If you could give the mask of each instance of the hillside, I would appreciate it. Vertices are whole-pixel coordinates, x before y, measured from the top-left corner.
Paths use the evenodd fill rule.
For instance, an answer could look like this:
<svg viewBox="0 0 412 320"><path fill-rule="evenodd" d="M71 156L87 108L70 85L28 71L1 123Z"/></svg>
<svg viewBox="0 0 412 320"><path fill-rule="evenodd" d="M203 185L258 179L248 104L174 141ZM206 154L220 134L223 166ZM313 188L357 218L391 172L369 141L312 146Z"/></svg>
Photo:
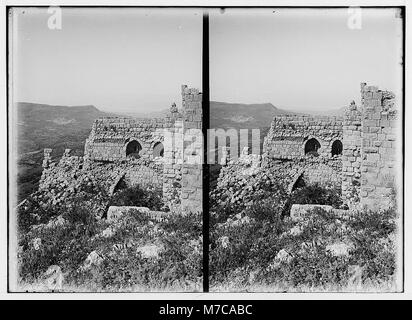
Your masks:
<svg viewBox="0 0 412 320"><path fill-rule="evenodd" d="M145 113L139 112L119 112L117 113L123 116L128 116L136 118L164 118L168 115L170 115L170 109L165 109L158 111L154 111Z"/></svg>
<svg viewBox="0 0 412 320"><path fill-rule="evenodd" d="M339 108L326 109L326 110L313 109L308 110L304 109L297 109L293 110L297 112L297 113L301 113L308 114L316 116L332 116L341 117L344 115L346 108L346 106Z"/></svg>
<svg viewBox="0 0 412 320"><path fill-rule="evenodd" d="M42 170L41 165L43 158L43 148L53 148L52 157L60 157L66 147L72 149L74 154L79 155L83 155L84 142L90 132L93 121L102 116L109 116L110 114L100 111L95 107L90 105L86 106L75 106L71 107L21 102L15 104L17 111L17 129L18 135L17 139L18 167L18 200L22 200L29 194L37 189L38 182Z"/></svg>
<svg viewBox="0 0 412 320"><path fill-rule="evenodd" d="M272 103L256 104L250 104L230 103L211 101L210 104L210 128L221 128L225 129L230 128L244 129L261 128L265 128L269 127L272 120L275 115L293 113L289 111L283 110L276 107Z"/></svg>

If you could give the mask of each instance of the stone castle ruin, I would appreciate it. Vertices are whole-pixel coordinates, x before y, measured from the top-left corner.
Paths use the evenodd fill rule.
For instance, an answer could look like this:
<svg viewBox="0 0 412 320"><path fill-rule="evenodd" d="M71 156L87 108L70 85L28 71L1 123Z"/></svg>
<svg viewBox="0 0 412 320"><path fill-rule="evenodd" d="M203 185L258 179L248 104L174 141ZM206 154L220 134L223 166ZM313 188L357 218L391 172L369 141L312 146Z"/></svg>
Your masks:
<svg viewBox="0 0 412 320"><path fill-rule="evenodd" d="M184 211L198 212L202 207L202 166L201 162L202 150L202 94L196 89L189 88L183 84L182 89L182 109L180 110L173 104L168 115L164 118L150 119L140 119L121 117L106 117L95 120L88 138L85 143L84 157L70 156L70 149L66 150L58 164L51 161L51 149L44 149L43 173L40 183L40 189L50 189L58 181L71 187L73 179L88 179L92 181L99 180L100 184L104 185L109 194L113 194L121 181L129 186L136 185L156 189L162 192L165 204L172 208L180 207Z"/></svg>
<svg viewBox="0 0 412 320"><path fill-rule="evenodd" d="M261 169L284 173L289 177L287 189L290 193L301 183L311 183L327 184L341 189L344 203L350 206L360 204L375 208L387 204L396 189L397 175L401 148L397 147L400 126L393 93L361 83L361 105L357 106L354 101L347 107L343 116L315 116L299 114L275 115L264 141L262 155L248 154L245 149L236 163L230 162L226 158L221 160L223 167L236 165L247 168L249 174ZM56 200L66 192L75 192L75 182L84 178L86 182L103 184L109 195L113 194L120 183L124 183L128 186L137 185L158 190L162 193L165 204L171 209L176 207L184 211L200 211L202 207L202 173L203 151L202 118L202 95L198 90L182 85L182 107L180 111L173 103L168 116L157 119L144 119L107 117L95 120L85 146L83 157L71 156L68 149L57 164L50 159L51 149L44 149L43 172L39 189L54 191L53 186L58 185L66 190L53 195Z"/></svg>
<svg viewBox="0 0 412 320"><path fill-rule="evenodd" d="M290 193L299 183L331 185L341 189L344 202L348 206L359 204L375 208L389 203L390 197L396 189L396 176L399 171L396 160L400 159L399 150L396 146L400 125L398 117L398 112L395 108L395 95L388 91L383 91L374 86L368 86L362 82L361 87L361 106L357 106L354 101L347 107L343 116L316 116L296 114L279 115L274 117L269 131L264 141L262 156L242 154L236 164L240 165L249 161L254 167L258 166L272 171L285 173L289 176L287 189Z"/></svg>

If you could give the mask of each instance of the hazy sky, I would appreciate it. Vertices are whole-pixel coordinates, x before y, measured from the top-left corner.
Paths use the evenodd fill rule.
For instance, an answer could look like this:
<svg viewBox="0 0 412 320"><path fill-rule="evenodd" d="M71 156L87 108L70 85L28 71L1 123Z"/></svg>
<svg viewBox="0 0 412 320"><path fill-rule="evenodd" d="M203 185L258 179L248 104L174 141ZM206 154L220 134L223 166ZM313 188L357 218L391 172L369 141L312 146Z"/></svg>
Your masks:
<svg viewBox="0 0 412 320"><path fill-rule="evenodd" d="M62 30L52 30L48 28L48 20L51 15L44 9L17 9L14 14L15 26L11 28L14 42L13 54L14 64L14 101L20 101L62 105L83 105L92 104L102 110L113 111L141 112L154 111L169 108L172 102L181 105L180 86L186 84L201 89L202 37L202 16L200 10L182 9L108 9L100 8L80 9L62 8Z"/></svg>
<svg viewBox="0 0 412 320"><path fill-rule="evenodd" d="M401 19L395 18L395 10L384 10L362 9L362 29L349 29L348 24L348 9L323 10L307 9L286 9L250 11L231 9L223 11L216 10L210 17L210 92L212 100L231 102L254 103L270 102L279 107L299 109L316 109L321 110L339 108L347 105L352 100L359 102L360 81L396 92L400 91L401 70L402 34Z"/></svg>
<svg viewBox="0 0 412 320"><path fill-rule="evenodd" d="M14 75L14 100L61 105L81 105L92 104L103 110L123 112L148 112L168 108L172 102L181 103L180 84L187 84L201 89L202 43L202 21L201 10L183 9L63 9L61 30L50 30L47 25L50 14L44 9L18 9L15 13L15 24L12 28ZM211 9L210 26L210 79L211 99L226 102L259 103L270 102L279 107L298 109L335 109L346 105L353 99L358 102L360 82L377 85L381 88L399 92L401 75L401 20L395 17L395 10L362 9L362 29L348 29L348 9L323 10L315 9L299 9L251 10L231 9L223 11Z"/></svg>

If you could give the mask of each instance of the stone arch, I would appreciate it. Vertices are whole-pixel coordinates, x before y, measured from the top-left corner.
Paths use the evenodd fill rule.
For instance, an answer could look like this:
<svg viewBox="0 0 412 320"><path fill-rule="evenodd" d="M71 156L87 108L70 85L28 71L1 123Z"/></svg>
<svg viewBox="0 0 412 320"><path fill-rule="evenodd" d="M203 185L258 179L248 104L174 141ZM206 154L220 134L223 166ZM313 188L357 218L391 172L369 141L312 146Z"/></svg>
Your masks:
<svg viewBox="0 0 412 320"><path fill-rule="evenodd" d="M305 182L303 178L304 172L304 170L302 169L296 174L294 176L291 183L289 184L288 189L288 194L290 194L296 189L300 187L305 185Z"/></svg>
<svg viewBox="0 0 412 320"><path fill-rule="evenodd" d="M343 145L341 141L340 140L336 140L332 143L331 152L332 156L337 155L341 155L343 150Z"/></svg>
<svg viewBox="0 0 412 320"><path fill-rule="evenodd" d="M126 155L126 157L139 158L142 150L142 146L139 141L138 141L134 139L126 143L125 149Z"/></svg>
<svg viewBox="0 0 412 320"><path fill-rule="evenodd" d="M160 157L164 157L164 146L162 142L158 141L159 142L155 142L153 148L153 158Z"/></svg>
<svg viewBox="0 0 412 320"><path fill-rule="evenodd" d="M312 139L307 140L304 146L304 151L305 155L307 154L311 154L316 156L318 155L318 151L321 147L321 145L319 141L315 138L310 138Z"/></svg>

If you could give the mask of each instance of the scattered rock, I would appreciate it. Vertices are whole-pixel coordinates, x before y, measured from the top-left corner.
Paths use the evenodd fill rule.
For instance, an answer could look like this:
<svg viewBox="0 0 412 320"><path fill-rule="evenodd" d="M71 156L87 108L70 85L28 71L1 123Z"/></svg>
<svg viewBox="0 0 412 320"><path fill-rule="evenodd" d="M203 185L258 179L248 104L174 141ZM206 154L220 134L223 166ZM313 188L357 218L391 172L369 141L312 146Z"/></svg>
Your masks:
<svg viewBox="0 0 412 320"><path fill-rule="evenodd" d="M224 236L219 239L219 240L221 244L221 245L223 248L227 248L229 245L230 244L229 239L227 236Z"/></svg>
<svg viewBox="0 0 412 320"><path fill-rule="evenodd" d="M348 256L351 248L351 245L348 244L343 242L340 242L336 243L330 244L326 246L326 250L330 251L334 256Z"/></svg>
<svg viewBox="0 0 412 320"><path fill-rule="evenodd" d="M328 212L331 212L335 209L331 206L327 205L307 204L293 204L290 211L290 215L293 220L299 220L304 217L308 215L311 211L316 209L320 209L324 210Z"/></svg>
<svg viewBox="0 0 412 320"><path fill-rule="evenodd" d="M114 229L111 226L107 228L101 232L101 236L105 238L109 238L113 236L115 233Z"/></svg>
<svg viewBox="0 0 412 320"><path fill-rule="evenodd" d="M360 289L362 285L362 276L364 268L358 265L350 265L348 268L348 273L349 277L348 282L348 286L358 289Z"/></svg>
<svg viewBox="0 0 412 320"><path fill-rule="evenodd" d="M57 265L51 265L43 275L44 281L44 283L48 290L56 291L57 290L62 290L63 280L64 282L64 277L60 267Z"/></svg>
<svg viewBox="0 0 412 320"><path fill-rule="evenodd" d="M269 265L267 269L268 270L270 271L278 268L281 264L282 263L289 263L292 259L293 258L291 254L288 253L285 249L281 249L277 254L275 258Z"/></svg>
<svg viewBox="0 0 412 320"><path fill-rule="evenodd" d="M124 206L110 206L107 213L107 220L110 221L116 220L125 214L133 210L137 210L141 212L145 212L149 211L149 208L145 207Z"/></svg>
<svg viewBox="0 0 412 320"><path fill-rule="evenodd" d="M91 269L94 266L99 266L103 261L103 259L96 251L92 251L88 256L85 261L82 267L81 268L82 271L86 271Z"/></svg>
<svg viewBox="0 0 412 320"><path fill-rule="evenodd" d="M299 225L297 225L295 226L289 230L290 235L294 236L298 236L302 234L303 232L303 227Z"/></svg>
<svg viewBox="0 0 412 320"><path fill-rule="evenodd" d="M66 224L67 222L62 216L58 216L57 218L50 221L49 222L46 226L46 228L53 228L58 226L62 226Z"/></svg>
<svg viewBox="0 0 412 320"><path fill-rule="evenodd" d="M160 252L162 249L162 248L156 245L144 245L146 246L139 247L138 246L137 251L141 253L143 257L148 258L154 258L158 257Z"/></svg>
<svg viewBox="0 0 412 320"><path fill-rule="evenodd" d="M32 240L32 244L35 251L40 250L42 242L41 238L36 238Z"/></svg>

